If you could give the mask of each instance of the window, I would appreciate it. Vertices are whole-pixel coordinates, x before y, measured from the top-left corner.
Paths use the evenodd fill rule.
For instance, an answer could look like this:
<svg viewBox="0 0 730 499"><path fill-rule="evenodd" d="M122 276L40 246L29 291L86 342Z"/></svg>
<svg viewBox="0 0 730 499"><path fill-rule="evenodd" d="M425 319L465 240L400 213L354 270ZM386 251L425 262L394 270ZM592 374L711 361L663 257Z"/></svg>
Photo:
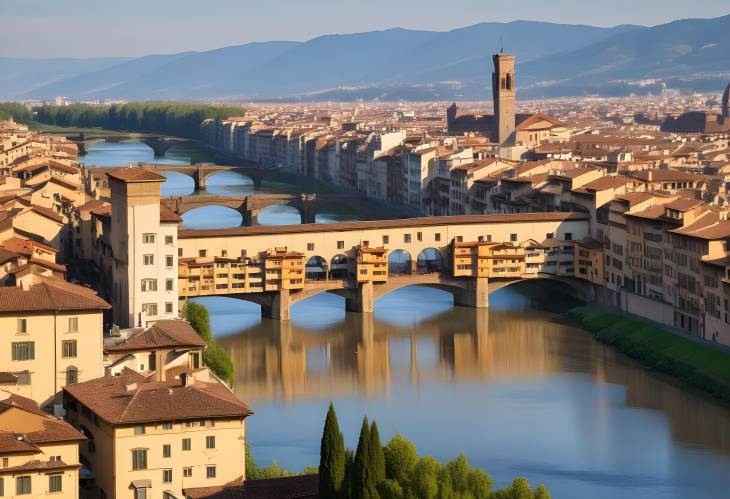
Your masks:
<svg viewBox="0 0 730 499"><path fill-rule="evenodd" d="M190 451L191 449L191 439L189 438L186 438L182 439L182 450L185 451Z"/></svg>
<svg viewBox="0 0 730 499"><path fill-rule="evenodd" d="M147 488L143 487L139 488L135 488L135 499L147 499Z"/></svg>
<svg viewBox="0 0 730 499"><path fill-rule="evenodd" d="M186 477L191 477L192 475L192 467L184 467L183 470L183 476Z"/></svg>
<svg viewBox="0 0 730 499"><path fill-rule="evenodd" d="M78 381L78 369L72 366L69 366L66 371L66 385L72 385L77 383Z"/></svg>
<svg viewBox="0 0 730 499"><path fill-rule="evenodd" d="M77 340L66 340L62 342L62 354L63 358L77 358Z"/></svg>
<svg viewBox="0 0 730 499"><path fill-rule="evenodd" d="M173 267L174 261L174 256L172 255L166 255L166 267L170 268Z"/></svg>
<svg viewBox="0 0 730 499"><path fill-rule="evenodd" d="M441 234L439 233L435 233L434 238L435 241L437 242L441 241Z"/></svg>
<svg viewBox="0 0 730 499"><path fill-rule="evenodd" d="M68 319L68 331L71 332L78 332L78 317L73 317Z"/></svg>
<svg viewBox="0 0 730 499"><path fill-rule="evenodd" d="M314 251L315 246L314 243L307 243L307 251Z"/></svg>
<svg viewBox="0 0 730 499"><path fill-rule="evenodd" d="M169 444L164 444L163 447L163 458L170 458L171 456L171 445Z"/></svg>
<svg viewBox="0 0 730 499"><path fill-rule="evenodd" d="M207 466L206 469L206 477L210 479L211 478L216 478L216 466Z"/></svg>
<svg viewBox="0 0 730 499"><path fill-rule="evenodd" d="M174 241L174 239L172 235L166 235L165 238L165 244L168 245L173 245Z"/></svg>
<svg viewBox="0 0 730 499"><path fill-rule="evenodd" d="M566 232L565 235L565 240L568 241L572 240L572 233L568 232Z"/></svg>
<svg viewBox="0 0 730 499"><path fill-rule="evenodd" d="M16 477L16 495L22 495L31 494L31 476L22 476L20 477Z"/></svg>
<svg viewBox="0 0 730 499"><path fill-rule="evenodd" d="M163 471L163 480L162 478L163 483L171 483L172 481L172 470L170 469L166 469L164 470Z"/></svg>
<svg viewBox="0 0 730 499"><path fill-rule="evenodd" d="M144 292L156 292L157 290L157 279L142 279L141 282L141 291Z"/></svg>
<svg viewBox="0 0 730 499"><path fill-rule="evenodd" d="M410 243L411 241L411 234L404 234L404 243Z"/></svg>
<svg viewBox="0 0 730 499"><path fill-rule="evenodd" d="M151 244L155 243L155 234L153 233L147 233L143 234L143 243L146 244Z"/></svg>
<svg viewBox="0 0 730 499"><path fill-rule="evenodd" d="M183 257L183 248L178 248L178 257Z"/></svg>
<svg viewBox="0 0 730 499"><path fill-rule="evenodd" d="M19 318L17 321L17 333L21 334L26 333L27 333L27 319L23 318Z"/></svg>
<svg viewBox="0 0 730 499"><path fill-rule="evenodd" d="M550 239L554 238L554 233L547 233L546 235L546 239Z"/></svg>
<svg viewBox="0 0 730 499"><path fill-rule="evenodd" d="M421 241L423 240L422 236L422 232L417 232L417 241Z"/></svg>
<svg viewBox="0 0 730 499"><path fill-rule="evenodd" d="M145 303L147 304L142 304L142 311L145 315L150 316L156 316L158 315L157 308L157 304L155 303Z"/></svg>
<svg viewBox="0 0 730 499"><path fill-rule="evenodd" d="M207 250L203 249L198 251L199 257L206 257L207 255Z"/></svg>
<svg viewBox="0 0 730 499"><path fill-rule="evenodd" d="M49 475L49 493L58 492L62 492L62 475Z"/></svg>
<svg viewBox="0 0 730 499"><path fill-rule="evenodd" d="M4 480L1 476L0 478L0 497L3 496L4 496ZM7 459L6 457L5 459Z"/></svg>
<svg viewBox="0 0 730 499"><path fill-rule="evenodd" d="M11 344L12 356L12 360L15 361L35 360L34 342L14 342Z"/></svg>
<svg viewBox="0 0 730 499"><path fill-rule="evenodd" d="M240 258L242 258L242 259L247 257L247 250L241 250L240 254Z"/></svg>
<svg viewBox="0 0 730 499"><path fill-rule="evenodd" d="M344 241L337 241L337 249L344 249Z"/></svg>
<svg viewBox="0 0 730 499"><path fill-rule="evenodd" d="M138 425L134 427L134 435L143 435L147 432L145 432L145 427L142 425Z"/></svg>
<svg viewBox="0 0 730 499"><path fill-rule="evenodd" d="M147 449L136 449L132 451L132 470L142 470L147 469Z"/></svg>
<svg viewBox="0 0 730 499"><path fill-rule="evenodd" d="M227 250L223 249L225 250L221 250L221 257L227 257L228 255L228 254Z"/></svg>
<svg viewBox="0 0 730 499"><path fill-rule="evenodd" d="M206 436L206 448L209 449L214 449L215 447L215 436Z"/></svg>
<svg viewBox="0 0 730 499"><path fill-rule="evenodd" d="M463 236L456 236L456 241L459 242L463 242Z"/></svg>
<svg viewBox="0 0 730 499"><path fill-rule="evenodd" d="M166 279L166 291L174 291L174 279Z"/></svg>
<svg viewBox="0 0 730 499"><path fill-rule="evenodd" d="M167 430L171 430L173 427L172 422L164 422L162 425L162 429Z"/></svg>
<svg viewBox="0 0 730 499"><path fill-rule="evenodd" d="M510 242L517 242L517 235L516 233L512 233L511 235L510 233Z"/></svg>
<svg viewBox="0 0 730 499"><path fill-rule="evenodd" d="M143 256L143 264L146 265L154 265L154 255L152 254L146 254L144 255Z"/></svg>
<svg viewBox="0 0 730 499"><path fill-rule="evenodd" d="M172 314L173 312L173 303L169 302L166 302L165 305L165 313L168 314Z"/></svg>
<svg viewBox="0 0 730 499"><path fill-rule="evenodd" d="M382 235L382 240L383 244L389 244L389 236L385 235L383 237Z"/></svg>

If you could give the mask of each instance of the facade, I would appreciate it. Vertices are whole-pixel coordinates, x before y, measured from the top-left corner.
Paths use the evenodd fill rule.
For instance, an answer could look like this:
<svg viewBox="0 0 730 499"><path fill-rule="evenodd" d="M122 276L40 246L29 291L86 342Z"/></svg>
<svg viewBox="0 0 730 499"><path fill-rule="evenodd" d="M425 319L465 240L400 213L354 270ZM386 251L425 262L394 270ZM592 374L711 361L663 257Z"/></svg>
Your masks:
<svg viewBox="0 0 730 499"><path fill-rule="evenodd" d="M114 322L121 327L145 326L151 322L163 319L173 319L178 317L177 287L178 283L178 266L176 249L177 227L181 219L169 210L160 206L160 186L166 177L142 168L123 168L109 173L111 196L110 233L115 236L111 238L111 255L112 285L111 294Z"/></svg>
<svg viewBox="0 0 730 499"><path fill-rule="evenodd" d="M59 392L65 386L92 379L103 374L102 361L103 312L110 308L109 304L85 287L77 286L59 279L40 276L34 273L16 286L0 287L0 328L6 337L0 344L0 356L4 382L1 388L32 399L41 406L60 408Z"/></svg>
<svg viewBox="0 0 730 499"><path fill-rule="evenodd" d="M245 419L253 413L246 405L240 402L230 390L205 369L184 371L177 377L160 381L128 370L117 376L105 377L67 387L64 394L64 404L68 420L89 439L80 451L89 476L83 483L86 494L111 499L134 499L154 497L184 498L183 489L242 483L245 478Z"/></svg>
<svg viewBox="0 0 730 499"><path fill-rule="evenodd" d="M507 145L515 143L515 113L516 87L514 79L514 67L515 59L514 55L509 55L501 53L493 56L494 71L492 75L492 87L494 104L495 120L495 130L494 137L496 142L501 145Z"/></svg>
<svg viewBox="0 0 730 499"><path fill-rule="evenodd" d="M67 422L43 412L34 401L0 389L0 463L0 497L9 498L34 498L51 497L61 499L79 499L79 447L86 439L83 434L76 430Z"/></svg>

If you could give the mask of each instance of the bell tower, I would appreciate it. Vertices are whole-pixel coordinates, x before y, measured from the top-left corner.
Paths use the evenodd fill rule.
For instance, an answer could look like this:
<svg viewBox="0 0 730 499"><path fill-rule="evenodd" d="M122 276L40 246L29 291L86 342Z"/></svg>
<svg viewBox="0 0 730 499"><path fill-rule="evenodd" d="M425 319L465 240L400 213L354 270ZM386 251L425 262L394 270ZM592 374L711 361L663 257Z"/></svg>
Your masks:
<svg viewBox="0 0 730 499"><path fill-rule="evenodd" d="M494 71L492 77L492 83L495 123L494 122L493 140L501 145L512 145L515 141L515 101L516 97L514 73L514 68L515 56L501 53L493 55L493 59Z"/></svg>

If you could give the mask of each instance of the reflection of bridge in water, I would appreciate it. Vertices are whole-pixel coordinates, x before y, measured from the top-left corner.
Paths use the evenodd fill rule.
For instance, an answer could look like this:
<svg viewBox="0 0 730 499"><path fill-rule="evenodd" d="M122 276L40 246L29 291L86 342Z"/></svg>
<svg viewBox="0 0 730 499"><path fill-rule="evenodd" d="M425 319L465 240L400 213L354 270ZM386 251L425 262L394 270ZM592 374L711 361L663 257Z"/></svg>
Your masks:
<svg viewBox="0 0 730 499"><path fill-rule="evenodd" d="M629 406L658 411L666 417L674 440L693 446L719 450L730 456L730 435L722 424L698 424L698 421L729 421L728 409L709 398L647 371L615 351L592 340L590 334L552 320L552 315L540 312L453 308L440 314L412 324L400 325L380 320L371 314L346 314L344 320L333 326L310 330L292 323L266 320L240 333L219 339L219 344L230 353L236 370L235 392L252 403L279 400L290 402L315 398L325 400L356 395L372 397L389 396L396 386L410 386L414 391L428 384L458 381L469 382L504 379L543 378L571 373L584 373L596 382L627 387L625 403Z"/></svg>
<svg viewBox="0 0 730 499"><path fill-rule="evenodd" d="M180 215L192 210L208 206L222 206L235 210L243 216L243 225L252 226L259 226L258 217L262 210L274 205L283 205L295 208L301 216L302 223L307 224L315 223L316 215L328 207L334 205L346 206L354 213L361 213L366 202L364 196L349 194L289 194L253 193L236 196L202 195L179 196L161 199L161 203Z"/></svg>

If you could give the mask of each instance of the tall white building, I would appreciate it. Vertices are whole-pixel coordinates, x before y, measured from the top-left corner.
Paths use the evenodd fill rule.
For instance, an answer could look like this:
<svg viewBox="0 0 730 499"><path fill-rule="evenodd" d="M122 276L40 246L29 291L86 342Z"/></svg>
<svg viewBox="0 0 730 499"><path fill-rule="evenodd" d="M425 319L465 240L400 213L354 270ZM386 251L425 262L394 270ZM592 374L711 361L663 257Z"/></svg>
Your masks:
<svg viewBox="0 0 730 499"><path fill-rule="evenodd" d="M114 322L121 327L143 326L161 319L173 319L178 317L178 297L177 226L181 219L168 209L160 205L160 186L166 177L142 168L123 168L109 173L111 196L111 227L110 236L113 256L112 273L113 280L112 295Z"/></svg>

